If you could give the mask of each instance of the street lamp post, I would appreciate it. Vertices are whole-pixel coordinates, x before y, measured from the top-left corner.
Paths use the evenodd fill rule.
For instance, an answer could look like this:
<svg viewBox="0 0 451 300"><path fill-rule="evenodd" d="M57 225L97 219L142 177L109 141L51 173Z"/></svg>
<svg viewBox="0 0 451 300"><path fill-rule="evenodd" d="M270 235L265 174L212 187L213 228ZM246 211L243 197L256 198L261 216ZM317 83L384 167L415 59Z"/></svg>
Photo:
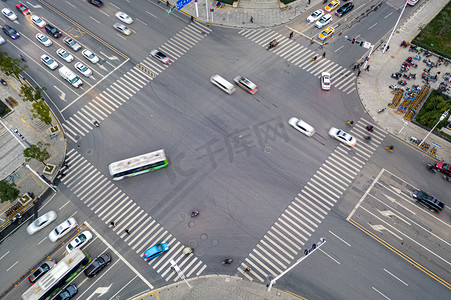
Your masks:
<svg viewBox="0 0 451 300"><path fill-rule="evenodd" d="M419 147L421 146L428 137L433 131L439 123L445 119L449 112L449 110L448 110L444 112L441 116L439 120L430 131L420 143L418 146Z"/></svg>
<svg viewBox="0 0 451 300"><path fill-rule="evenodd" d="M406 1L402 10L394 27L388 39L382 52L382 53L386 53L385 52L394 33L400 20L407 5L408 1L409 0L406 0Z"/></svg>
<svg viewBox="0 0 451 300"><path fill-rule="evenodd" d="M274 284L275 284L277 280L287 273L301 262L309 255L315 251L327 241L323 238L320 238L320 240L317 244L313 244L311 249L306 249L304 252L305 256L304 256L301 258L294 264L275 278L271 280L269 284L267 285L268 289L268 292L270 292L273 285Z"/></svg>

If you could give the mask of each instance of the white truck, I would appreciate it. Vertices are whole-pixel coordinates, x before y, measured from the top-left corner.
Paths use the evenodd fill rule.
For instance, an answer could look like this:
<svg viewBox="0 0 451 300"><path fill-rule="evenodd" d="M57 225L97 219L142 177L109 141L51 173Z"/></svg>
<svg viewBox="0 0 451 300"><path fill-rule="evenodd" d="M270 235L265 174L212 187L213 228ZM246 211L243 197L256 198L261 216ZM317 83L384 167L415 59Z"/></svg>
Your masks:
<svg viewBox="0 0 451 300"><path fill-rule="evenodd" d="M83 84L82 80L72 71L66 67L65 66L61 66L63 67L59 68L59 74L67 81L75 87L78 88Z"/></svg>

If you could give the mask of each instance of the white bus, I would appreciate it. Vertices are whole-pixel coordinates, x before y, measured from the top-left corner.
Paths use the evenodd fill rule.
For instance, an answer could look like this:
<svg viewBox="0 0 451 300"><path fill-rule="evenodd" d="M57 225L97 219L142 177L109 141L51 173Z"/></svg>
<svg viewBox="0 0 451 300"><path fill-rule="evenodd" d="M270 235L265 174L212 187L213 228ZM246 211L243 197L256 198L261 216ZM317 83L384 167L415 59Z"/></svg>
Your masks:
<svg viewBox="0 0 451 300"><path fill-rule="evenodd" d="M125 177L130 177L138 175L158 169L166 167L168 163L164 150L156 151L141 155L109 164L109 172L115 181L123 179Z"/></svg>
<svg viewBox="0 0 451 300"><path fill-rule="evenodd" d="M78 273L82 269L91 261L91 259L88 253L77 248L72 251L59 262L49 271L45 274L33 285L24 293L22 295L22 300L38 300L49 299L57 293L64 285L66 283L72 280Z"/></svg>

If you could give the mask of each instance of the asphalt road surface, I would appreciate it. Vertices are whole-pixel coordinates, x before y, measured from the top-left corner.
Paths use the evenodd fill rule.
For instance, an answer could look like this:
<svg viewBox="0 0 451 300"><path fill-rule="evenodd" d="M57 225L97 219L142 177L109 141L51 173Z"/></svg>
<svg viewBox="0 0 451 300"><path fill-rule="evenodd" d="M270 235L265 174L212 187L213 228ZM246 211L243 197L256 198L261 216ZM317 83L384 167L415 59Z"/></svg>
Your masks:
<svg viewBox="0 0 451 300"><path fill-rule="evenodd" d="M60 111L67 134L69 166L61 180L60 190L72 203L69 207L56 201L51 204L54 209L64 209L66 216L79 214L80 224L85 221L96 231L96 240L86 249L94 256L109 250L115 254L113 262L103 277L82 288L82 294L113 283L107 296L130 297L153 287L160 287L179 278L170 268L169 259L175 259L187 276L223 273L239 275L247 265L254 269L243 277L266 284L270 274L277 275L302 256L303 250L324 236L328 242L317 252L277 283L281 287L312 299L339 298L380 298L383 294L398 299L404 295L440 298L447 293L446 289L345 220L372 182L377 182L357 210L355 221L370 230L376 212L389 206L393 198L400 196L410 206L406 187L427 187L446 203L447 193L442 189L444 182L432 179L423 167L425 159L418 153L392 139L376 127L372 143L365 143L365 125L371 122L363 111L356 90L355 75L350 67L366 54L364 48L351 44L344 36L362 37L365 41L376 42L395 24L397 6L389 2L323 46L308 42L321 31L305 25L304 19L269 30L234 30L193 23L177 14L168 16L163 6L147 1L106 5L98 9L86 3L54 2L52 11L47 4L33 12L58 26L62 31L99 55L102 61L94 66L77 52L75 61L82 61L94 71L92 78L82 78L84 86L76 90L38 60L41 54L48 53L58 60L55 50L63 46L60 38L49 48L41 46L33 36L40 30L20 16L16 27L22 34L20 39L3 45L8 53L25 53L29 67L25 72L46 88L53 106ZM165 169L117 182L112 181L107 168L110 162L164 148L171 164ZM236 75L246 76L260 87L254 96L239 88L231 96L209 83L209 77L217 73L231 82ZM7 285L52 249L42 234L41 239L27 240L30 246L46 244L8 275ZM417 207L410 207L409 212L415 211L413 218L425 226L449 226L448 211L438 218ZM121 36L112 28L117 10L127 11L135 20L130 37ZM357 146L351 150L328 136L329 127L343 128L357 138ZM141 258L142 252L157 242L167 241L171 247L169 252L147 264ZM315 137L309 138L290 127L286 121L295 115L315 127ZM376 177L382 170L384 175L403 179L406 184L386 192ZM332 72L332 91L321 91L319 77L322 71ZM171 64L164 65L150 56L151 49L159 49L171 56ZM436 261L416 260L444 278L449 276ZM410 243L401 249L414 258L425 251ZM267 42L276 37L280 40L279 46L267 51ZM226 269L219 263L226 257L234 258L234 264ZM399 242L398 238L385 231L382 238L391 243ZM449 250L448 245L431 249L439 256ZM347 27L344 18L333 21L338 30ZM365 9L364 3L359 3L351 14L361 14ZM184 246L194 247L194 255L184 256ZM421 230L421 243L425 245L430 233ZM390 154L382 148L393 143L397 151ZM123 278L123 290L117 289L117 273ZM96 129L89 121L94 116L102 125ZM355 128L346 127L345 120L356 120ZM436 238L447 239L442 229L437 229ZM434 287L425 295L424 280ZM294 40L286 39L292 28L296 30ZM193 209L201 211L198 217L190 218ZM396 228L412 236L406 227ZM84 279L78 277L76 283L86 285ZM112 220L117 224L113 229L107 226ZM7 248L14 249L15 243L9 242Z"/></svg>

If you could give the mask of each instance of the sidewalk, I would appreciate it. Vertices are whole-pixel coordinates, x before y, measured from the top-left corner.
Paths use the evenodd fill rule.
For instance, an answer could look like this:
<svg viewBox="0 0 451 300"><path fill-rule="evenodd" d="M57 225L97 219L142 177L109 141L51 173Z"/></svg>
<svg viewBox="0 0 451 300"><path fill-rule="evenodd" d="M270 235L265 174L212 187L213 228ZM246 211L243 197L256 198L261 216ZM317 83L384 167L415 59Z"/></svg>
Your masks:
<svg viewBox="0 0 451 300"><path fill-rule="evenodd" d="M212 275L193 278L188 280L191 288L183 281L171 284L160 289L145 294L134 300L151 300L155 299L166 300L184 300L188 299L197 300L226 300L235 299L233 300L248 299L276 299L285 300L304 299L302 297L279 290L274 285L269 293L266 286L236 277L232 277L223 275Z"/></svg>
<svg viewBox="0 0 451 300"><path fill-rule="evenodd" d="M21 83L13 76L8 77L2 76L8 82L8 86L1 86L0 91L0 99L11 108L11 112L1 119L0 130L0 140L1 146L0 167L1 173L0 180L6 179L8 181L14 180L20 192L19 197L28 192L33 193L35 197L40 197L49 187L26 167L25 168L24 163L28 164L35 171L43 174L44 165L33 159L26 163L23 154L23 150L30 144L36 144L40 141L44 143L48 143L47 150L51 156L46 162L57 166L56 170L50 175L44 175L52 181L57 174L60 166L64 158L66 147L64 136L60 132L56 137L50 138L49 128L58 124L52 114L52 125L47 125L37 118L33 119L30 110L33 108L31 103L23 100L19 94ZM9 224L9 219L5 212L19 201L0 203L0 231L2 235L6 234L3 230L7 228ZM18 105L11 107L5 100L8 96L17 101ZM25 207L21 207L17 212L25 213L32 205Z"/></svg>
<svg viewBox="0 0 451 300"><path fill-rule="evenodd" d="M401 87L395 78L391 78L391 74L398 72L402 63L409 57L422 56L421 60L413 60L414 63L418 64L418 68L411 67L407 74L412 73L416 73L416 79L410 79L405 87L410 87L413 85L424 85L421 76L425 68L429 68L423 61L424 55L413 52L409 52L409 48L399 47L402 41L410 41L416 36L419 31L419 27L430 22L448 1L442 0L419 2L420 6L413 16L402 24L400 23L391 40L389 50L383 54L380 48L373 53L369 61L370 69L368 72L362 69L361 74L358 78L358 93L363 105L367 112L373 119L376 123L387 131L393 136L413 146L413 143L409 141L412 137L422 141L429 131L409 122L404 123L404 114L396 113L396 110L386 106L394 99L394 94L389 93L393 90L388 87L393 84ZM430 150L435 146L437 149L436 158L437 160L451 161L451 144L447 141L431 133L425 142L431 145L427 152L419 149L418 150L429 155ZM430 85L435 90L441 82L444 81L443 76L446 72L451 72L451 63L448 66L442 65L437 68L431 68L431 74L433 75L440 71L438 80ZM436 62L438 57L432 56L428 58ZM378 110L385 107L387 109L383 112L378 114ZM433 162L434 158L430 155L430 161ZM385 44L379 42L377 46ZM440 145L441 147L436 146L433 143Z"/></svg>

